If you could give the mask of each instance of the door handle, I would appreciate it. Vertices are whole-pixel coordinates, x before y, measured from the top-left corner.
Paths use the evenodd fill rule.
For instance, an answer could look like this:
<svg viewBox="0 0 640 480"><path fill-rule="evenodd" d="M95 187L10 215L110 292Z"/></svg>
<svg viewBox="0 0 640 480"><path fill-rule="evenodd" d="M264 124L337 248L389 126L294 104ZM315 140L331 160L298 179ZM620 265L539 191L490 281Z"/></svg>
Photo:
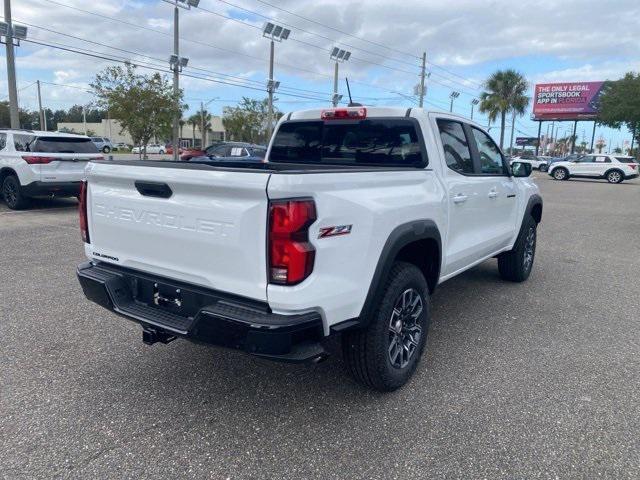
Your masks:
<svg viewBox="0 0 640 480"><path fill-rule="evenodd" d="M454 203L458 204L463 203L467 200L468 196L462 194L458 194L453 197L453 199Z"/></svg>
<svg viewBox="0 0 640 480"><path fill-rule="evenodd" d="M491 198L496 198L498 196L498 192L496 190L492 190L488 193L488 197Z"/></svg>

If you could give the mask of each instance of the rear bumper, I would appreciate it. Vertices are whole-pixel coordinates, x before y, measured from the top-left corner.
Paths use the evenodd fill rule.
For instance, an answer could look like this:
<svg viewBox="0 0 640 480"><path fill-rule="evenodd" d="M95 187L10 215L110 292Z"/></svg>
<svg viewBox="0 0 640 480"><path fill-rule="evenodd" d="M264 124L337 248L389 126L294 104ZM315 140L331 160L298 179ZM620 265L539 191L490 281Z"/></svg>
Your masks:
<svg viewBox="0 0 640 480"><path fill-rule="evenodd" d="M81 182L44 182L36 181L22 187L23 193L27 196L47 196L52 195L64 197L75 196L79 195L80 191Z"/></svg>
<svg viewBox="0 0 640 480"><path fill-rule="evenodd" d="M90 300L126 318L142 325L145 339L183 337L194 341L236 349L255 355L275 360L294 362L319 361L327 354L321 344L323 337L322 318L315 312L293 315L273 314L266 303L239 298L226 294L107 264L87 262L78 266L77 275L86 297Z"/></svg>
<svg viewBox="0 0 640 480"><path fill-rule="evenodd" d="M625 179L629 180L630 179L638 178L640 175L640 173L636 173L634 174L627 175L626 174Z"/></svg>

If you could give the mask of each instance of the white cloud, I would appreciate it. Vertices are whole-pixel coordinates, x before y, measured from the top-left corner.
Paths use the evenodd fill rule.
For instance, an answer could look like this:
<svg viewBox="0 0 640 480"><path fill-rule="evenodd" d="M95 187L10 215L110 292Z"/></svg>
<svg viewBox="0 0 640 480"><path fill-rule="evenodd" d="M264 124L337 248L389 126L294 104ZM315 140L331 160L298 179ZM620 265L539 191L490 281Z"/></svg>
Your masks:
<svg viewBox="0 0 640 480"><path fill-rule="evenodd" d="M425 49L429 60L473 79L465 85L470 89L483 78L488 64L526 69L536 58L536 72L529 72L530 78L550 80L574 78L585 80L593 78L613 78L631 68L638 69L640 1L634 0L435 0L407 0L400 2L389 0L272 0L273 4L387 47L371 44L266 6L255 1L235 0L241 5L295 26L290 40L276 45L276 77L297 87L322 92L330 90L332 70L328 57L329 48L335 43L353 51L352 60L341 66L341 77L383 86L387 89L409 91L417 81L418 57ZM55 5L44 0L14 4L14 17L18 20L133 52L116 51L30 26L29 38L40 41L53 41L87 49L93 52L137 59L166 67L166 60L172 49L172 9L166 2L57 0L75 7L118 18L130 24L114 22ZM268 44L258 30L197 9L180 12L181 54L190 58L190 66L254 80L261 89L267 74ZM26 43L20 49L18 68L23 71L27 69L61 82L85 85L110 62ZM201 0L201 7L222 14L245 18L259 28L265 19L232 9L216 0ZM212 89L224 92L224 87L217 87L209 82L183 77L182 83L190 97ZM463 81L433 68L432 80L455 86L448 78ZM404 71L391 70L372 65L366 61L382 63ZM299 28L319 33L331 40L303 33ZM186 69L184 73L205 74L202 70ZM553 68L546 67L544 59L552 60ZM137 57L135 53L151 56L153 60ZM140 29L136 25L156 30L161 33ZM374 52L399 61L381 58ZM295 39L321 47L298 43ZM397 51L408 52L416 57L401 54Z"/></svg>

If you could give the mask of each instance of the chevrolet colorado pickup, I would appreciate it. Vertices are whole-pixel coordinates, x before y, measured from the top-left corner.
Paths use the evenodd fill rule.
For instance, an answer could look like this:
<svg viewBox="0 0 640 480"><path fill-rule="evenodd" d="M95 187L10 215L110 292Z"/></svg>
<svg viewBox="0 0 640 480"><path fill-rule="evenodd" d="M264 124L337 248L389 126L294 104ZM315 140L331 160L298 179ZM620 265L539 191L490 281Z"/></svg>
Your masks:
<svg viewBox="0 0 640 480"><path fill-rule="evenodd" d="M429 300L437 285L485 260L496 256L501 277L518 282L528 279L534 262L537 224L541 221L542 201L537 186L529 178L531 166L516 162L510 166L496 144L479 125L452 114L402 108L352 107L291 113L280 119L268 149L266 163L129 162L99 161L88 164L80 204L80 225L88 262L79 265L77 273L85 295L94 302L141 325L145 343L168 342L179 337L237 349L266 358L294 362L323 360L327 337L340 334L345 363L355 378L375 390L390 391L404 385L414 372L425 347L430 318Z"/></svg>

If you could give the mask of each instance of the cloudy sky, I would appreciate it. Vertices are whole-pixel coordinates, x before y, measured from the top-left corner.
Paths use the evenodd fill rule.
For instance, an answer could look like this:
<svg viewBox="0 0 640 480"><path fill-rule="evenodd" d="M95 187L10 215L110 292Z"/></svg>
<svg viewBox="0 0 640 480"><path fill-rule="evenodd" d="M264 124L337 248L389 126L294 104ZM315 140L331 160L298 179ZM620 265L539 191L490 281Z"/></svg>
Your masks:
<svg viewBox="0 0 640 480"><path fill-rule="evenodd" d="M640 71L640 3L636 0L403 0L201 0L199 8L180 12L181 54L191 59L181 81L191 112L199 108L200 102L213 99L208 108L215 113L244 97L264 98L264 83L268 73L268 41L260 36L263 23L270 18L292 29L291 39L276 45L275 78L281 82L278 106L282 111L328 105L333 85L333 67L327 55L333 45L352 51L351 60L341 65L340 78L349 77L354 100L376 105L414 105L413 88L418 81L421 52L427 51L428 88L427 107L447 110L451 90L461 91L453 110L468 116L472 99L478 96L483 80L498 68L514 68L522 72L532 84L562 80L577 81L616 79L628 71ZM97 72L115 62L60 49L66 48L112 59L130 59L148 67L168 71L167 59L172 50L172 6L161 0L29 0L13 0L13 22L28 25L30 40L59 47L23 42L17 53L18 84L21 106L36 109L35 79L48 83L43 84L43 103L52 109L91 101L91 94L84 92ZM537 126L527 115L516 122L516 135L536 136ZM628 133L599 129L597 133L616 145L628 137ZM591 138L591 124L578 125L578 136ZM1 68L0 97L6 97L6 74ZM344 80L340 81L340 93L346 94ZM559 133L571 126L566 122Z"/></svg>

